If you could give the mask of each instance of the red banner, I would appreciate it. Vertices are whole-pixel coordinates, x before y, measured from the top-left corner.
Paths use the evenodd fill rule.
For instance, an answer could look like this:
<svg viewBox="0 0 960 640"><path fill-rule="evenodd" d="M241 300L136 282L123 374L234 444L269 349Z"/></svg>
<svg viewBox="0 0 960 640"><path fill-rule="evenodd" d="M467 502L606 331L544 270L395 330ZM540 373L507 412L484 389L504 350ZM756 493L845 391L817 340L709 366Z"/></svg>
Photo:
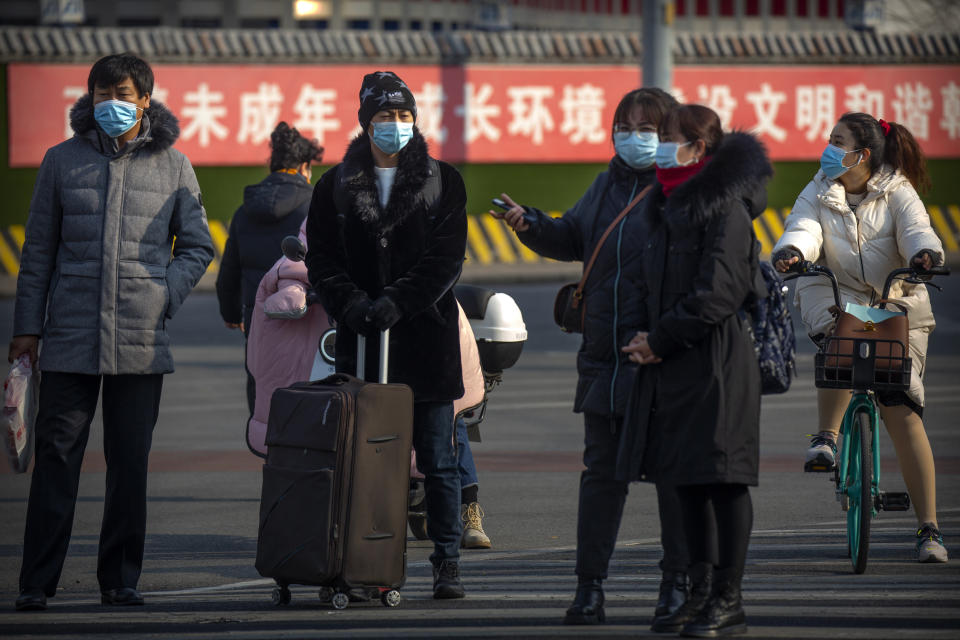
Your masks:
<svg viewBox="0 0 960 640"><path fill-rule="evenodd" d="M612 114L621 95L641 84L638 66L518 66L500 65L430 66L392 66L416 94L419 126L437 157L454 162L605 162L612 154L610 135ZM765 141L774 160L808 160L818 158L838 117L846 111L863 111L908 126L930 157L960 157L960 65L946 66L889 66L743 67L676 67L674 92L679 100L710 105L720 116L725 127L753 130ZM267 163L269 133L283 119L325 146L325 163L336 162L359 129L356 114L361 77L374 68L358 65L156 65L154 98L168 105L180 119L181 135L177 145L196 165L259 165ZM11 167L38 166L46 149L71 135L68 119L69 108L86 91L87 65L12 64L8 66L9 158Z"/></svg>

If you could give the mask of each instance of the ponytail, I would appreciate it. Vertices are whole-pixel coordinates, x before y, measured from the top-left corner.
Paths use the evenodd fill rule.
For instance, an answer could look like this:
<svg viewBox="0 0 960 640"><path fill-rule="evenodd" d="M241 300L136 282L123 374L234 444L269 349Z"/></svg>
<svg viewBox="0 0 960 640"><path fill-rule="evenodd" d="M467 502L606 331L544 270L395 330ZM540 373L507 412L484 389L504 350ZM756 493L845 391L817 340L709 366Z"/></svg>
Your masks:
<svg viewBox="0 0 960 640"><path fill-rule="evenodd" d="M901 172L911 183L918 192L926 193L932 185L926 166L926 159L917 141L907 128L900 124L890 122L889 127L889 133L885 139L884 162Z"/></svg>
<svg viewBox="0 0 960 640"><path fill-rule="evenodd" d="M926 166L926 159L918 143L906 127L897 123L876 120L868 114L851 112L843 115L839 121L845 124L851 132L857 147L870 149L869 168L873 174L885 163L893 169L899 169L918 192L924 193L930 188L931 183Z"/></svg>

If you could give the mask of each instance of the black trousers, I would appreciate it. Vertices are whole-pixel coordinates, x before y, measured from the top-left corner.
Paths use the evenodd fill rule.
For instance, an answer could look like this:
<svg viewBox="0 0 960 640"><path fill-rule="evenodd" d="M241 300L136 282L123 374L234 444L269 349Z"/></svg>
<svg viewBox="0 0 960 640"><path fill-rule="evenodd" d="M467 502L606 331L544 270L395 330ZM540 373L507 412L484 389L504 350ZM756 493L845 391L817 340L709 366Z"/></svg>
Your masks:
<svg viewBox="0 0 960 640"><path fill-rule="evenodd" d="M147 466L153 431L158 415L163 378L162 374L102 376L43 371L40 385L39 406L35 435L35 461L30 490L24 540L24 552L19 584L20 590L41 589L50 597L55 595L71 536L82 461L102 384L103 445L107 468L104 507L99 545L97 577L102 590L136 586L141 572L146 528L146 496Z"/></svg>
<svg viewBox="0 0 960 640"><path fill-rule="evenodd" d="M687 535L691 563L710 563L722 570L728 570L738 576L743 574L753 520L752 503L747 485L735 484L715 484L682 486L678 488L684 525Z"/></svg>
<svg viewBox="0 0 960 640"><path fill-rule="evenodd" d="M603 579L607 577L609 561L615 546L629 484L618 481L615 475L616 462L622 419L612 421L609 417L585 413L585 448L583 458L585 469L581 475L577 530L576 573L580 579ZM657 492L663 552L662 571L685 571L689 563L679 500L675 489L657 484Z"/></svg>

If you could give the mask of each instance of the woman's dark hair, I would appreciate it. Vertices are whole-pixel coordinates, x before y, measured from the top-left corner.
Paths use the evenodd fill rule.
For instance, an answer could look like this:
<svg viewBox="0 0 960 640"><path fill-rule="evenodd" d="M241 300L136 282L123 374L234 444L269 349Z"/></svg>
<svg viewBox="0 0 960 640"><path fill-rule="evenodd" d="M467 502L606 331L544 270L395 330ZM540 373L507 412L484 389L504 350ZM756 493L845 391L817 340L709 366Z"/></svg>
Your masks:
<svg viewBox="0 0 960 640"><path fill-rule="evenodd" d="M655 125L659 124L665 114L678 105L676 99L664 90L657 88L650 87L632 90L622 97L615 110L613 120L613 126L619 123L625 123L631 110L636 106L640 106L646 118Z"/></svg>
<svg viewBox="0 0 960 640"><path fill-rule="evenodd" d="M694 104L679 105L667 113L660 122L658 132L661 138L673 131L678 131L688 142L703 139L706 145L705 156L713 153L719 145L723 137L723 131L719 116L711 109L702 105Z"/></svg>
<svg viewBox="0 0 960 640"><path fill-rule="evenodd" d="M309 140L302 136L296 128L292 128L285 122L281 121L271 134L270 148L271 146L270 171L277 171L283 169L295 169L305 162L309 163L315 160L319 162L322 158L324 148L318 145L316 140Z"/></svg>
<svg viewBox="0 0 960 640"><path fill-rule="evenodd" d="M850 131L857 149L866 148L870 150L869 166L871 173L875 173L884 164L900 170L918 192L926 192L932 185L926 167L926 159L917 141L905 126L891 122L886 124L890 128L887 132L879 121L867 113L847 112L839 119Z"/></svg>
<svg viewBox="0 0 960 640"><path fill-rule="evenodd" d="M147 62L132 53L123 53L105 56L96 61L89 72L88 81L88 91L92 94L96 86L105 87L111 87L129 77L141 98L145 94L152 94L154 86L154 76L151 68Z"/></svg>

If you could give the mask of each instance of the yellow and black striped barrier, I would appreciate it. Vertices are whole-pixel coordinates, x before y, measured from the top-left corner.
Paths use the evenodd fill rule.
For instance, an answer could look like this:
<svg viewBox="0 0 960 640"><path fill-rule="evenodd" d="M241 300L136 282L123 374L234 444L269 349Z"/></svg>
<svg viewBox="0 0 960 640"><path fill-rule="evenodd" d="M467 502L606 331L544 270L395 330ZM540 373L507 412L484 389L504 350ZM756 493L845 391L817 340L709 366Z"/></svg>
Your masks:
<svg viewBox="0 0 960 640"><path fill-rule="evenodd" d="M551 262L535 253L518 241L517 236L502 222L485 213L468 216L467 261L477 266L500 264L517 264ZM928 211L932 226L939 236L947 253L960 253L960 205L939 206L930 204ZM24 225L12 225L0 231L0 264L7 275L14 276L18 275L20 254L24 239ZM777 240L783 233L785 220L790 210L768 208L753 224L765 255L769 255ZM227 238L227 229L221 221L215 220L210 222L210 229L216 252L216 258L211 264L208 271L216 274ZM556 217L562 212L551 212Z"/></svg>

